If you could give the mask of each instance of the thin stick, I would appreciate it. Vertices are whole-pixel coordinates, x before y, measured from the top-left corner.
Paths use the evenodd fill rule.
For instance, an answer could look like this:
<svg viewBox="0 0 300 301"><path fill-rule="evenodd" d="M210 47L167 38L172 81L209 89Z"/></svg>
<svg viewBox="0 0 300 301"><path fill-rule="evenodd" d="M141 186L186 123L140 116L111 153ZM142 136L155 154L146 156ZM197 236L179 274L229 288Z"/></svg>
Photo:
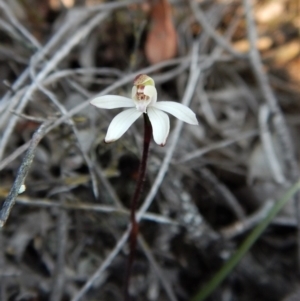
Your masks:
<svg viewBox="0 0 300 301"><path fill-rule="evenodd" d="M19 30L19 31L34 47L38 49L40 46L38 42L34 36L29 33L26 29L18 20L12 13L8 6L7 7L6 3L2 0L0 2L0 7L5 13L11 23L15 28Z"/></svg>
<svg viewBox="0 0 300 301"><path fill-rule="evenodd" d="M207 19L204 12L201 10L198 4L195 0L191 0L189 1L192 12L193 11L196 18L199 23L203 28L206 34L212 38L217 44L219 46L223 49L227 51L232 55L238 58L243 58L246 56L243 54L238 52L230 45L228 41L218 34L210 24Z"/></svg>
<svg viewBox="0 0 300 301"><path fill-rule="evenodd" d="M79 291L71 300L72 301L79 301L93 285L95 282L102 274L111 263L113 260L118 254L122 248L125 244L128 238L130 233L131 225L129 225L129 226L117 243L113 249L98 268Z"/></svg>
<svg viewBox="0 0 300 301"><path fill-rule="evenodd" d="M152 265L155 271L161 282L161 283L165 290L168 296L171 301L177 301L177 299L170 285L166 280L166 278L163 273L163 272L160 268L153 255L149 246L143 237L144 236L139 235L138 238L139 243L143 250L148 260Z"/></svg>
<svg viewBox="0 0 300 301"><path fill-rule="evenodd" d="M32 163L37 145L44 136L47 127L49 124L49 122L42 124L34 134L31 141L30 145L27 151L20 167L16 178L8 196L6 199L0 212L0 227L1 229L4 225L15 203L16 199L19 194L20 189L22 185L23 185L27 175Z"/></svg>
<svg viewBox="0 0 300 301"><path fill-rule="evenodd" d="M53 202L53 200L47 199L37 199L31 200L24 197L17 197L16 204L35 207L44 208L59 208L67 210L71 210L92 211L102 213L114 213L121 216L123 215L128 216L130 215L130 212L117 204L119 207L110 206L106 205L97 205L89 203L83 202L85 203L72 204L56 202ZM173 225L176 226L180 226L180 223L165 216L153 213L144 213L142 217L143 220L151 221L156 223Z"/></svg>
<svg viewBox="0 0 300 301"><path fill-rule="evenodd" d="M236 222L233 224L221 230L222 235L226 240L230 240L241 234L242 234L251 229L263 220L267 215L274 204L274 200L268 200L263 204L264 205L260 208L254 213L249 216L247 216L244 220Z"/></svg>
<svg viewBox="0 0 300 301"><path fill-rule="evenodd" d="M244 140L255 137L259 134L257 130L252 130L241 134L233 138L227 139L219 142L213 143L209 143L209 145L192 152L186 155L179 159L175 160L175 164L188 162L189 161L200 157L212 151L227 147L228 146L238 142L242 140Z"/></svg>
<svg viewBox="0 0 300 301"><path fill-rule="evenodd" d="M265 104L260 107L259 114L260 136L260 137L265 154L270 167L271 172L274 179L278 184L282 184L286 182L282 169L275 152L274 145L271 134L269 129L268 122L269 117L270 113L269 107Z"/></svg>
<svg viewBox="0 0 300 301"><path fill-rule="evenodd" d="M144 118L144 134L143 153L141 163L140 163L138 179L133 197L131 204L131 212L130 217L131 221L130 246L130 251L125 279L125 300L130 300L129 291L130 273L131 275L132 265L135 257L136 245L139 227L136 218L136 210L141 192L144 184L149 148L151 140L152 134L152 127L149 118L147 114L143 114Z"/></svg>

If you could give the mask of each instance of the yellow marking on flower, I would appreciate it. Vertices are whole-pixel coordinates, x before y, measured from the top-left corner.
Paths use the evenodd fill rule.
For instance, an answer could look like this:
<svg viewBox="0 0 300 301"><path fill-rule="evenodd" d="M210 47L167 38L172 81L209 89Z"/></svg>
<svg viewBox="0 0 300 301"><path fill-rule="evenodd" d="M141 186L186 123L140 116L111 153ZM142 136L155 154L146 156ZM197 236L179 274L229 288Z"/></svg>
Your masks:
<svg viewBox="0 0 300 301"><path fill-rule="evenodd" d="M138 74L134 80L134 85L137 86L155 86L155 84L154 80L150 77L144 74L139 74L139 76Z"/></svg>

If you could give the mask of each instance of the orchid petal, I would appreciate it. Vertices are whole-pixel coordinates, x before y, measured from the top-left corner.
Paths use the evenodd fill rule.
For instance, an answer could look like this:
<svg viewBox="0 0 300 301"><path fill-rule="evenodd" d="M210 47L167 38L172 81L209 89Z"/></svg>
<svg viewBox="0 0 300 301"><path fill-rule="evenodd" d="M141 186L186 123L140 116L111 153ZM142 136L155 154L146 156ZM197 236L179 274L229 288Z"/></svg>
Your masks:
<svg viewBox="0 0 300 301"><path fill-rule="evenodd" d="M157 92L155 87L151 86L145 86L144 91L143 91L145 95L149 96L152 102L156 102L157 98Z"/></svg>
<svg viewBox="0 0 300 301"><path fill-rule="evenodd" d="M152 106L155 108L164 111L187 123L194 125L197 125L198 123L195 113L189 108L188 107L176 102L168 101L159 101Z"/></svg>
<svg viewBox="0 0 300 301"><path fill-rule="evenodd" d="M130 109L128 109L124 111L123 111L114 117L110 124L105 138L105 142L109 143L114 141L120 138L128 129L142 114L143 113L138 111L134 108Z"/></svg>
<svg viewBox="0 0 300 301"><path fill-rule="evenodd" d="M133 86L132 89L132 99L135 100L136 100L137 91L137 87L135 86Z"/></svg>
<svg viewBox="0 0 300 301"><path fill-rule="evenodd" d="M111 109L127 107L134 107L134 103L132 100L132 99L126 97L114 95L106 95L104 96L100 96L95 98L90 101L91 104L99 108L107 109Z"/></svg>
<svg viewBox="0 0 300 301"><path fill-rule="evenodd" d="M152 126L153 132L153 136L154 140L158 145L163 146L164 146L169 133L170 125L169 119L168 115L161 111L151 106L149 106L147 112Z"/></svg>
<svg viewBox="0 0 300 301"><path fill-rule="evenodd" d="M135 102L136 105L136 109L140 112L145 113L147 112L147 108L150 102L146 100L140 100Z"/></svg>
<svg viewBox="0 0 300 301"><path fill-rule="evenodd" d="M148 85L144 87L143 93L150 98L151 102L151 104L152 104L156 103L157 99L157 91L155 87L153 86Z"/></svg>

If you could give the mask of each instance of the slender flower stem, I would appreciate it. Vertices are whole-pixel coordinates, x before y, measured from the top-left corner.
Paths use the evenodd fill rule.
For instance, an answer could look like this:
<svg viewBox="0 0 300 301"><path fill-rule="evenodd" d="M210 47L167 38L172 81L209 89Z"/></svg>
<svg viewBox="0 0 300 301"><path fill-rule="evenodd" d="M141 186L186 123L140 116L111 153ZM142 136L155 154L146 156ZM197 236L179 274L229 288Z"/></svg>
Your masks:
<svg viewBox="0 0 300 301"><path fill-rule="evenodd" d="M149 119L147 114L143 114L144 118L144 138L142 159L140 163L139 170L138 179L135 191L132 200L131 205L131 209L130 218L131 222L130 245L130 250L127 269L125 281L125 301L129 301L130 299L129 292L129 288L130 276L135 255L137 238L139 229L139 226L136 220L136 210L141 192L144 184L149 148L151 140L152 134L152 127Z"/></svg>

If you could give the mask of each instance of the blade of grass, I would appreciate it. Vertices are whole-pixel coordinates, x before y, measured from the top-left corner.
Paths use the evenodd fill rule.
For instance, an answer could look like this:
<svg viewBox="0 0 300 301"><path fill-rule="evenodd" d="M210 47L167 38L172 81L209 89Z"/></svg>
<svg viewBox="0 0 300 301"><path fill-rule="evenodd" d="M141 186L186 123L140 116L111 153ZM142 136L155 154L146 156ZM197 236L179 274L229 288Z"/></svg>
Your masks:
<svg viewBox="0 0 300 301"><path fill-rule="evenodd" d="M221 283L229 274L239 262L261 235L263 232L274 218L283 207L300 189L300 181L298 181L286 192L282 198L277 201L266 216L253 230L245 240L236 252L225 264L214 276L209 283L195 295L190 301L202 301L206 299Z"/></svg>

